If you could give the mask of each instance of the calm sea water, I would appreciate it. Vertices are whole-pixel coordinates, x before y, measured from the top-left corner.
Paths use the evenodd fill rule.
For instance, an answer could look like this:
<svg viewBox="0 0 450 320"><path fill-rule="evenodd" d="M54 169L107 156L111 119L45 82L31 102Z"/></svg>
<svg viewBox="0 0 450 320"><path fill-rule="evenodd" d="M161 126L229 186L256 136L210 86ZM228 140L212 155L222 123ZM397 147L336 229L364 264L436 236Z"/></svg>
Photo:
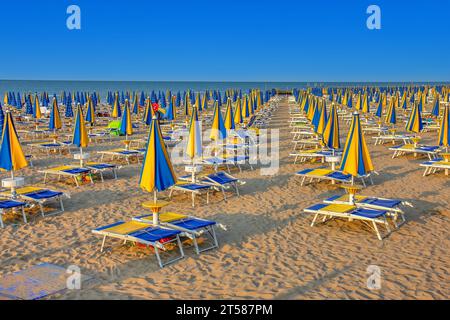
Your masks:
<svg viewBox="0 0 450 320"><path fill-rule="evenodd" d="M407 85L404 83L357 83L333 82L324 83L318 82L197 82L199 81L185 82L176 81L172 82L146 81L51 81L29 80L0 80L0 95L7 91L22 92L39 92L47 91L50 95L59 94L64 90L73 92L74 91L98 92L104 98L108 91L142 91L146 92L162 90L172 90L172 92L183 91L189 89L195 91L216 90L223 91L227 89L240 89L245 90L257 88L262 89L270 89L274 88L281 89L304 88L308 87L327 86L337 87L346 86L358 86L362 85L366 86Z"/></svg>

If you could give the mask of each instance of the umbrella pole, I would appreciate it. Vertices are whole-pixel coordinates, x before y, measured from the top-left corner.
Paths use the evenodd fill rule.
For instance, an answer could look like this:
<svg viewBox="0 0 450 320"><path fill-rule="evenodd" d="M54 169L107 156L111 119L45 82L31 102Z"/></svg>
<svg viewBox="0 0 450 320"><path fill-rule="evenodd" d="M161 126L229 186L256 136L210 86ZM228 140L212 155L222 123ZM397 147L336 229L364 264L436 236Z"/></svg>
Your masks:
<svg viewBox="0 0 450 320"><path fill-rule="evenodd" d="M16 192L14 182L14 171L12 168L11 173L11 194L13 199L17 198L16 197Z"/></svg>
<svg viewBox="0 0 450 320"><path fill-rule="evenodd" d="M80 147L80 167L83 167L83 149L84 148Z"/></svg>
<svg viewBox="0 0 450 320"><path fill-rule="evenodd" d="M159 209L155 207L155 208L152 209L153 215L153 225L159 225ZM153 193L153 199L155 205L157 202L157 194L156 189Z"/></svg>

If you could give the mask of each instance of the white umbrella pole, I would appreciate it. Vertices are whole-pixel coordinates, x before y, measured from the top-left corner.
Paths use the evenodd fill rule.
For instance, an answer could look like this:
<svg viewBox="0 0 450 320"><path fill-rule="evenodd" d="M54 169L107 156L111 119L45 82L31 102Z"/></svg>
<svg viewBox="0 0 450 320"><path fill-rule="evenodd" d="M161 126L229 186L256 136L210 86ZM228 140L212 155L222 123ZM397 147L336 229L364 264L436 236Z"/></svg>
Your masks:
<svg viewBox="0 0 450 320"><path fill-rule="evenodd" d="M84 148L80 147L80 167L83 167L83 149Z"/></svg>
<svg viewBox="0 0 450 320"><path fill-rule="evenodd" d="M157 226L158 224L159 226L159 212L157 210L153 210L153 225ZM155 205L157 202L157 193L156 189L153 193L153 198Z"/></svg>
<svg viewBox="0 0 450 320"><path fill-rule="evenodd" d="M14 170L11 170L11 194L14 200L16 197L15 185L14 180Z"/></svg>

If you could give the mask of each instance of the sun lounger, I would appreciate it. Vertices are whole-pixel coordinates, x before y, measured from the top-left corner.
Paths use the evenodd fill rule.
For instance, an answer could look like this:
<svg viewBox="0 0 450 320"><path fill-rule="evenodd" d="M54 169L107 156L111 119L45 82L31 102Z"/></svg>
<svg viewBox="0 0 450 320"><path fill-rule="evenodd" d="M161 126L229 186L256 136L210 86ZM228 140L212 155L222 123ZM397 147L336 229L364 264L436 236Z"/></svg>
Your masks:
<svg viewBox="0 0 450 320"><path fill-rule="evenodd" d="M400 156L413 153L416 157L417 154L425 155L428 156L430 160L432 160L437 157L439 150L439 146L431 146L419 145L415 146L414 144L405 144L403 145L395 146L388 149L394 151L392 158L400 157Z"/></svg>
<svg viewBox="0 0 450 320"><path fill-rule="evenodd" d="M388 235L390 232L390 228L386 216L387 211L362 208L347 204L333 204L319 203L304 209L304 212L313 213L314 217L311 226L314 226L319 216L323 216L322 222L325 222L334 218L342 218L350 220L348 221L357 220L365 223L374 230L379 240L382 240L383 238L378 228L377 223L382 225L386 228Z"/></svg>
<svg viewBox="0 0 450 320"><path fill-rule="evenodd" d="M42 217L45 217L45 213L44 206L49 202L55 202L59 203L60 208L46 215L51 215L59 213L64 211L64 207L62 198L65 196L68 197L68 195L63 193L63 192L51 190L49 189L31 186L27 187L23 187L16 189L16 194L19 199L29 202L38 204L39 205ZM5 190L0 193L1 197L2 196L10 198L13 197L10 190Z"/></svg>
<svg viewBox="0 0 450 320"><path fill-rule="evenodd" d="M180 214L168 212L159 214L159 218L160 224L169 228L181 231L180 236L187 237L192 240L197 254L211 249L218 248L218 242L215 231L216 222L214 221L202 219L196 217ZM198 238L205 235L210 239L212 243L211 245L200 249L199 247ZM135 218L136 221L152 224L153 222L153 215L143 215Z"/></svg>
<svg viewBox="0 0 450 320"><path fill-rule="evenodd" d="M77 187L79 186L78 178L81 176L88 176L92 184L94 183L93 181L91 169L85 168L81 168L76 166L72 166L68 165L69 166L63 166L52 168L47 169L39 171L39 172L44 173L44 184L46 183L48 175L56 175L59 181L61 177L68 177L73 179L74 180Z"/></svg>
<svg viewBox="0 0 450 320"><path fill-rule="evenodd" d="M375 139L375 145L380 145L387 141L388 142L394 143L398 141L402 141L405 145L407 144L411 144L413 136L409 135L402 135L392 134L388 134L386 135L382 135L373 137L371 138Z"/></svg>
<svg viewBox="0 0 450 320"><path fill-rule="evenodd" d="M354 205L359 208L363 208L379 210L384 210L388 212L388 216L392 217L394 225L397 227L405 222L404 212L400 206L412 206L409 202L396 199L389 199L385 198L375 197L360 195L354 195ZM339 204L349 204L349 194L343 195L337 195L324 200L324 203L330 204L334 203ZM400 216L402 222L398 225L397 221Z"/></svg>
<svg viewBox="0 0 450 320"><path fill-rule="evenodd" d="M38 150L46 153L49 155L52 151L56 153L62 154L64 150L69 151L69 145L58 142L44 142L42 143L38 143L28 144L29 147L34 151Z"/></svg>
<svg viewBox="0 0 450 320"><path fill-rule="evenodd" d="M135 221L124 222L123 220L115 223L92 230L93 233L103 236L103 239L101 247L101 252L103 252L105 242L107 237L119 239L125 243L128 241L150 246L153 247L159 265L162 269L164 266L184 258L184 254L181 242L179 238L181 231L162 227L158 227L152 226L146 223ZM160 255L160 251L165 252L170 251L172 244L179 247L180 255L165 262L163 262Z"/></svg>
<svg viewBox="0 0 450 320"><path fill-rule="evenodd" d="M445 175L449 175L450 167L450 162L442 160L444 159L442 158L438 158L431 160L420 164L420 166L425 168L423 175L424 176L426 176L432 174L444 169Z"/></svg>
<svg viewBox="0 0 450 320"><path fill-rule="evenodd" d="M130 150L124 149L119 149L121 148L117 149L104 151L97 151L97 153L101 154L101 161L103 161L104 156L107 155L111 156L112 160L119 158L125 159L127 163L128 164L132 163L130 161L131 158L135 158L139 164L140 160L140 158L143 157L144 153L140 150L128 149Z"/></svg>
<svg viewBox="0 0 450 320"><path fill-rule="evenodd" d="M299 159L300 164L301 163L314 159L319 159L323 164L325 161L326 157L333 156L338 156L342 154L342 152L338 151L327 150L317 149L313 149L309 150L302 150L298 152L292 153L291 152L290 156L295 157L294 163L295 165Z"/></svg>
<svg viewBox="0 0 450 320"><path fill-rule="evenodd" d="M99 173L101 178L101 181L104 182L104 178L103 173L107 171L111 171L114 177L114 179L117 179L117 170L121 167L114 164L105 163L91 162L86 162L85 167L92 170L92 173Z"/></svg>
<svg viewBox="0 0 450 320"><path fill-rule="evenodd" d="M27 223L27 220L24 209L27 203L14 200L2 199L0 199L0 227L4 229L3 215L9 210L11 211L15 209L20 209L23 217L24 222Z"/></svg>
<svg viewBox="0 0 450 320"><path fill-rule="evenodd" d="M183 182L179 181L174 185L169 188L170 190L169 198L171 198L173 194L174 191L181 191L184 193L188 192L191 193L192 203L192 207L195 207L195 199L196 195L206 194L206 202L208 205L209 201L209 191L211 190L211 186L209 185L195 183L187 182Z"/></svg>
<svg viewBox="0 0 450 320"><path fill-rule="evenodd" d="M303 186L306 180L306 179L310 178L309 183L313 182L315 180L319 181L323 180L334 181L332 182L351 183L352 181L352 176L349 174L345 174L341 171L338 171L325 168L312 168L306 169L300 171L295 174L302 177L301 186ZM364 186L366 186L365 179L368 177L372 185L373 183L369 173L368 175L358 177L361 181Z"/></svg>
<svg viewBox="0 0 450 320"><path fill-rule="evenodd" d="M226 198L225 190L232 186L235 190L238 197L239 195L238 183L244 184L240 180L227 173L222 171L211 174L199 176L196 182L203 184L209 185L213 187L218 188L222 191L225 201ZM186 181L191 181L192 175L179 176L179 180Z"/></svg>

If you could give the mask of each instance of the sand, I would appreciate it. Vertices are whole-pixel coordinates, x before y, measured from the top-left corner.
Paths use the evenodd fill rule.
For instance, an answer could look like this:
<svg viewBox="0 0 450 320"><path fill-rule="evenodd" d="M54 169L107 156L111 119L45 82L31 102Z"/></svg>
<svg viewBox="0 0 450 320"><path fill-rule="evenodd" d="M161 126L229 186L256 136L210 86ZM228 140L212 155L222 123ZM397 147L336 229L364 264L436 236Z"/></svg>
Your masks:
<svg viewBox="0 0 450 320"><path fill-rule="evenodd" d="M408 157L393 159L387 145L375 146L368 137L370 151L376 168L380 175L374 178L375 185L367 188L365 194L409 200L415 207L407 209L407 222L381 242L361 223L336 220L310 228L312 216L301 211L307 206L321 201L327 197L342 192L339 188L326 183L301 187L300 179L293 174L303 168L317 166L313 164L293 164L293 159L288 156L292 146L287 123L289 116L287 102L283 101L270 126L280 129L280 170L275 176L261 176L259 169L232 173L247 183L240 188L241 197L230 194L226 203L220 193L212 195L209 206L201 199L193 210L188 196L175 196L168 209L215 220L228 226L228 231L217 230L221 248L196 256L192 249L186 249L186 258L161 270L157 265L155 257L144 249L116 246L116 242L110 241L106 252L100 253L101 238L91 233L91 229L120 220L124 220L143 213L140 203L152 197L139 189L138 182L140 165L133 165L120 169L117 182L111 179L78 188L64 184L50 182L49 186L69 192L72 198L65 200L66 212L44 218L37 216L28 224L8 225L1 231L0 252L0 276L45 262L66 266L77 264L85 274L95 277L96 281L83 285L81 290L68 291L51 297L57 299L446 299L450 298L449 255L449 179L441 173L426 177L422 176L421 160ZM70 157L43 157L35 161L35 167L22 170L20 175L30 177L28 182L41 183L44 176L36 171L52 163L71 163ZM381 270L381 289L373 290L367 289L368 265L377 265ZM425 143L435 144L437 133L423 134ZM111 144L88 147L90 151L111 148ZM341 126L342 137L346 135L348 129ZM179 166L175 169L180 174L184 168Z"/></svg>

